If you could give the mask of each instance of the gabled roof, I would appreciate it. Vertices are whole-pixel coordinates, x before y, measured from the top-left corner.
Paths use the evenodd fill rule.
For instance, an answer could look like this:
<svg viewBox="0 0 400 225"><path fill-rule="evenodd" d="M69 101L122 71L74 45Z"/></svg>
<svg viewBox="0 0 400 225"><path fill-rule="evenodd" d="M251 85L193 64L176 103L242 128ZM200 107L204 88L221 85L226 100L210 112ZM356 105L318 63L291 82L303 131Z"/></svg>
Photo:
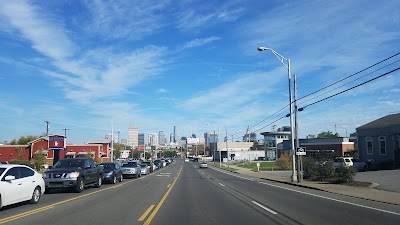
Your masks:
<svg viewBox="0 0 400 225"><path fill-rule="evenodd" d="M396 125L400 125L400 113L396 113L398 114L391 114L383 117L371 122L361 126L356 129L376 128L386 127Z"/></svg>
<svg viewBox="0 0 400 225"><path fill-rule="evenodd" d="M32 145L30 144L38 142L42 140L48 141L48 137L43 136L41 137L40 137L28 143L28 145Z"/></svg>

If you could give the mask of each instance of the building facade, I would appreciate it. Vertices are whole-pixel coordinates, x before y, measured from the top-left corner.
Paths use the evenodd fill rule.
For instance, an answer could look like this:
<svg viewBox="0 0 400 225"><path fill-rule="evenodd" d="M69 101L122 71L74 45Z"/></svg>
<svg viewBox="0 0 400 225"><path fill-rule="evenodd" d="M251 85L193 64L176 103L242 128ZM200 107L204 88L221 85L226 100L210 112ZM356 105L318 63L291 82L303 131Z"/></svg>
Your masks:
<svg viewBox="0 0 400 225"><path fill-rule="evenodd" d="M134 125L131 125L128 129L128 145L134 148L139 145L138 140L139 129Z"/></svg>
<svg viewBox="0 0 400 225"><path fill-rule="evenodd" d="M260 134L264 136L264 142L265 156L267 161L274 161L279 157L279 153L283 150L283 144L282 144L285 140L289 140L290 135L291 131L283 131L283 129L278 129L278 131L265 132L261 133Z"/></svg>
<svg viewBox="0 0 400 225"><path fill-rule="evenodd" d="M360 160L367 162L373 167L377 169L385 169L400 168L400 113L388 115L366 124L357 128L358 149L357 149Z"/></svg>

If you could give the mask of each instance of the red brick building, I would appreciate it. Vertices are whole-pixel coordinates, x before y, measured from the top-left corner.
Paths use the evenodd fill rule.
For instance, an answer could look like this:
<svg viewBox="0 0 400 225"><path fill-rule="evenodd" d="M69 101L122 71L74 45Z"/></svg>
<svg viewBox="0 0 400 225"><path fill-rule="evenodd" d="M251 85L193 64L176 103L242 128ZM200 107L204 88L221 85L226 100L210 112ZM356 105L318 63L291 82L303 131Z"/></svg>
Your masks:
<svg viewBox="0 0 400 225"><path fill-rule="evenodd" d="M89 154L93 157L95 161L100 159L100 162L110 162L109 143L104 143L100 142L98 143L66 145L66 150L49 150L49 141L48 137L41 137L31 142L27 145L0 145L0 161L5 162L10 161L14 159L20 158L31 161L36 153L42 152L46 155L47 165L53 165L54 155L54 151L60 151L59 159L68 158L83 157Z"/></svg>

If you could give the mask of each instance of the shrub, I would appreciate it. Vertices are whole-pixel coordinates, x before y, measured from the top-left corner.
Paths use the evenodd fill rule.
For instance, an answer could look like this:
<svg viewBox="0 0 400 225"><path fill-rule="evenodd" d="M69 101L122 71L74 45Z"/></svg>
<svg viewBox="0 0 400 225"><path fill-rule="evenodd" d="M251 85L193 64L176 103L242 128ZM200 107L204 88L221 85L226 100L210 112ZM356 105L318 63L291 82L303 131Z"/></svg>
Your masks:
<svg viewBox="0 0 400 225"><path fill-rule="evenodd" d="M37 171L40 171L41 170L43 165L46 164L46 155L40 153L36 153L38 154L35 154L33 160L34 158L34 166Z"/></svg>
<svg viewBox="0 0 400 225"><path fill-rule="evenodd" d="M326 162L319 166L319 180L322 181L330 181L333 179L335 175L335 171L333 167L333 163L331 162Z"/></svg>
<svg viewBox="0 0 400 225"><path fill-rule="evenodd" d="M312 158L304 157L303 160L303 175L304 179L312 180L316 180L316 179L318 176L318 165L316 164L316 160L315 160Z"/></svg>
<svg viewBox="0 0 400 225"><path fill-rule="evenodd" d="M283 170L287 170L291 169L292 165L292 158L289 154L285 153L281 155L279 159L278 157L277 163L278 167Z"/></svg>
<svg viewBox="0 0 400 225"><path fill-rule="evenodd" d="M350 182L354 180L354 177L356 173L357 172L355 168L351 166L349 167L339 166L341 167L336 168L335 171L335 181L338 183L346 183Z"/></svg>

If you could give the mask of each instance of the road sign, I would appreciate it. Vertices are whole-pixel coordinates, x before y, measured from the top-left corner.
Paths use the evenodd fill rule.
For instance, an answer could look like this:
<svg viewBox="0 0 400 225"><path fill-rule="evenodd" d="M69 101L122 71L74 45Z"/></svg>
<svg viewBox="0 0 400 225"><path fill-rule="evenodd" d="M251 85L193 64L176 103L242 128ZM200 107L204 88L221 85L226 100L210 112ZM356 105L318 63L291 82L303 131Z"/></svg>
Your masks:
<svg viewBox="0 0 400 225"><path fill-rule="evenodd" d="M306 155L306 148L304 147L298 147L296 150L296 155Z"/></svg>

